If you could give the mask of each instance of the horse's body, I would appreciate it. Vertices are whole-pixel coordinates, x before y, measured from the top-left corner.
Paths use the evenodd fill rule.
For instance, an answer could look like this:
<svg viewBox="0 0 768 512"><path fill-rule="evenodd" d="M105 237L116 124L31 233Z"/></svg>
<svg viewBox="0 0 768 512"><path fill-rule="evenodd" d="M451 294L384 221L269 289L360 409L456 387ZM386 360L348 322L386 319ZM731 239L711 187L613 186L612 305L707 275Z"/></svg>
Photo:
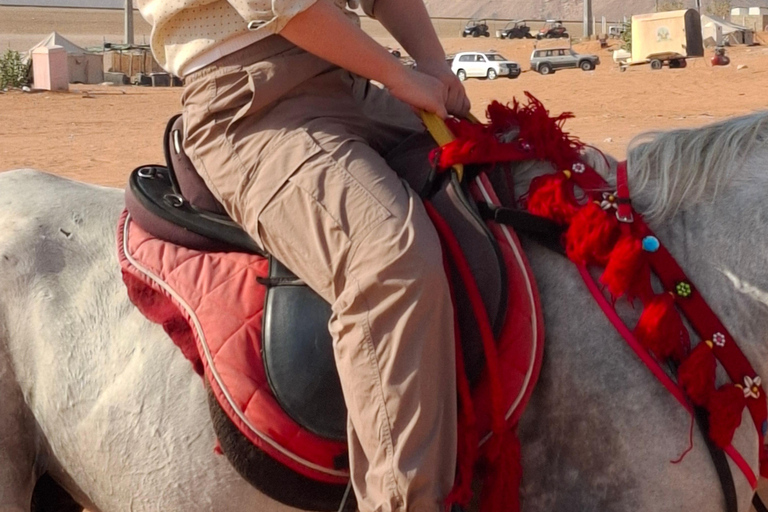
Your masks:
<svg viewBox="0 0 768 512"><path fill-rule="evenodd" d="M91 511L269 511L288 510L250 487L214 449L215 440L201 380L159 326L149 323L128 301L119 273L115 238L118 217L123 208L122 191L90 186L29 170L0 173L0 442L0 512L27 512L34 484L39 474L48 473ZM528 241L526 247L541 293L547 328L547 344L541 378L520 427L524 466L523 511L724 511L722 492L710 456L698 431L694 433L694 449L678 464L670 463L687 448L690 418L629 349L591 299L574 266L564 258ZM746 161L732 161L734 177L722 183L716 201L689 202L652 225L736 338L758 373L768 377L768 207L764 201L768 191L768 116L763 115L757 146L730 152L738 156L749 150ZM734 444L757 472L757 436L746 411ZM748 511L752 493L743 475L732 465L740 511ZM651 182L640 197L640 208L649 205L659 187ZM728 147L709 141L710 150L724 152Z"/></svg>

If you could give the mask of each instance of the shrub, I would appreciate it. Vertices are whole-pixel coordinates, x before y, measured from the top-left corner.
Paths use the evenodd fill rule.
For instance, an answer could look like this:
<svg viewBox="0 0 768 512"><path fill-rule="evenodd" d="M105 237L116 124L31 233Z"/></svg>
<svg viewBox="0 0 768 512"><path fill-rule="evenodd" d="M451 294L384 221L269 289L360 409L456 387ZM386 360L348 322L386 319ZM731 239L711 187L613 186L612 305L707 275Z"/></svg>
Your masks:
<svg viewBox="0 0 768 512"><path fill-rule="evenodd" d="M31 62L24 63L19 52L8 49L0 59L0 89L5 89L11 87L20 87L29 83Z"/></svg>

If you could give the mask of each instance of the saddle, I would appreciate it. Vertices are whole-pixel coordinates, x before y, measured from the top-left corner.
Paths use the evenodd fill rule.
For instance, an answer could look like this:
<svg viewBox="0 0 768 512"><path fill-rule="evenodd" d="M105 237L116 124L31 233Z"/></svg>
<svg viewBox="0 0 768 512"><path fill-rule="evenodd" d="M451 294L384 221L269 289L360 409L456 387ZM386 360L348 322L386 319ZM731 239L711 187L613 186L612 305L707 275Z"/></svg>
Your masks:
<svg viewBox="0 0 768 512"><path fill-rule="evenodd" d="M183 118L179 115L169 120L164 137L165 165L142 165L131 174L126 192L126 211L118 234L123 274L132 299L150 319L163 323L166 330L175 329L171 316L146 313L145 291L136 289L139 282L153 289L153 293L182 312L184 336L172 336L200 374L205 374L223 410L240 432L261 450L303 476L331 484L344 484L348 478L345 441L346 412L327 327L331 307L275 258L265 253L245 231L232 221L198 175L183 148ZM462 182L455 173L438 174L423 155L437 144L427 133L409 138L385 158L392 169L433 206L448 226L463 254L483 303L479 319L477 304L470 303L472 285L460 277L456 265L448 270L455 292L455 304L467 381L477 397L476 412L481 438L487 440L490 427L488 388L481 324L490 325L498 354L506 421L513 426L519 418L537 380L543 349L543 325L535 284L513 230L493 222L494 211L502 206L507 186L500 173L468 169ZM245 281L259 290L249 297L261 308L243 316L260 319L249 338L238 343L256 352L259 368L250 370L249 382L264 377L264 385L252 394L269 394L286 418L266 418L263 411L243 412L252 399L239 399L230 391L228 377L243 358L222 348L211 349L194 310L203 300L184 299L185 284L162 282L174 272L161 268L171 252L186 263L196 258L221 258L236 262L227 268L244 269ZM155 261L146 261L149 246L159 255ZM288 429L281 435L271 435L279 428ZM226 306L221 304L220 316L225 314ZM182 347L179 337L190 342ZM274 442L291 437L292 442ZM199 282L198 289L211 287Z"/></svg>

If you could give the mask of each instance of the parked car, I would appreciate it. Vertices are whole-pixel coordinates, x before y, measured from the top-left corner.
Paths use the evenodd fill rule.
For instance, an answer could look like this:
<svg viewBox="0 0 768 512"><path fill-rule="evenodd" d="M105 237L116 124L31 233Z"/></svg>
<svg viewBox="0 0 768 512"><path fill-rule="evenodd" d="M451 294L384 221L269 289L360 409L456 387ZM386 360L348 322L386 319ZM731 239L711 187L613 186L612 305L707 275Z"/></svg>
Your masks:
<svg viewBox="0 0 768 512"><path fill-rule="evenodd" d="M507 23L503 29L497 31L497 37L501 39L531 39L534 37L530 32L530 28L523 20L514 20Z"/></svg>
<svg viewBox="0 0 768 512"><path fill-rule="evenodd" d="M593 70L600 62L599 56L591 54L579 54L569 47L563 48L534 49L531 56L531 69L538 72L543 75L547 75L555 72L556 70L568 68L579 68L585 71Z"/></svg>
<svg viewBox="0 0 768 512"><path fill-rule="evenodd" d="M547 20L536 36L537 39L569 38L570 37L561 21L557 20Z"/></svg>
<svg viewBox="0 0 768 512"><path fill-rule="evenodd" d="M484 77L490 80L496 79L499 76L506 76L509 78L517 78L522 71L518 63L509 60L497 53L493 52L460 52L455 55L451 64L451 69L457 76L462 81L469 77Z"/></svg>
<svg viewBox="0 0 768 512"><path fill-rule="evenodd" d="M486 20L480 20L472 19L467 23L462 32L462 37L468 37L466 36L477 37L483 36L486 37L490 36L488 25Z"/></svg>

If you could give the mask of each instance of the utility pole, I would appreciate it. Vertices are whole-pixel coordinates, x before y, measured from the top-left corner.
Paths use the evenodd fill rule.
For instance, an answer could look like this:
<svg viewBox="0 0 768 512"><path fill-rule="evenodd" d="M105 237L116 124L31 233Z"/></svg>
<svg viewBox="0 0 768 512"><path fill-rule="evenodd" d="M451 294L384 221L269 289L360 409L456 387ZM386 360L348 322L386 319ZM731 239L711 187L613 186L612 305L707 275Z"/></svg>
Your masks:
<svg viewBox="0 0 768 512"><path fill-rule="evenodd" d="M125 4L124 41L125 45L134 45L133 13L133 4L132 0L125 0Z"/></svg>
<svg viewBox="0 0 768 512"><path fill-rule="evenodd" d="M584 0L583 30L583 36L588 39L593 33L593 27L592 4L592 0Z"/></svg>

